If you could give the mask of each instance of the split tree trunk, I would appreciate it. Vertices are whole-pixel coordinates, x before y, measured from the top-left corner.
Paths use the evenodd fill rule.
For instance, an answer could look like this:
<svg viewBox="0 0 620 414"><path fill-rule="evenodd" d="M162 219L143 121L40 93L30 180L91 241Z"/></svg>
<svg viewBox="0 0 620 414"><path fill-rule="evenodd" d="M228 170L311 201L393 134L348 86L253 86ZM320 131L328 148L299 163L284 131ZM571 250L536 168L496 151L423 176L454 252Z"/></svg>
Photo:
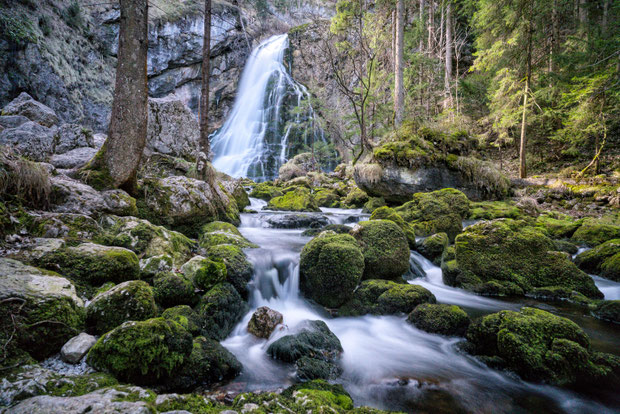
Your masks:
<svg viewBox="0 0 620 414"><path fill-rule="evenodd" d="M398 128L402 124L404 108L404 102L405 94L403 80L403 72L404 38L404 16L405 12L404 7L404 0L397 0L396 15L395 66L395 78L394 101L394 110L395 114L394 121L395 127Z"/></svg>

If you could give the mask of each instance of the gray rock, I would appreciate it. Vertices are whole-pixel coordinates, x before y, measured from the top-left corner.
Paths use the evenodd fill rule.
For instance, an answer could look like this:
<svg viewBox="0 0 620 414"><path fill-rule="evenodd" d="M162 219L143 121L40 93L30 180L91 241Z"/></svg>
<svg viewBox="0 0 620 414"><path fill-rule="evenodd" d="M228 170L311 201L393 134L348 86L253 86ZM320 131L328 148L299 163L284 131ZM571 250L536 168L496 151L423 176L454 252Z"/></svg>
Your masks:
<svg viewBox="0 0 620 414"><path fill-rule="evenodd" d="M61 349L60 355L63 360L69 363L75 364L79 362L96 342L98 340L93 336L83 332L69 340Z"/></svg>
<svg viewBox="0 0 620 414"><path fill-rule="evenodd" d="M4 107L2 111L2 115L21 115L26 117L32 121L36 122L41 125L46 127L50 127L58 123L58 118L55 112L47 106L33 99L31 96L24 92Z"/></svg>
<svg viewBox="0 0 620 414"><path fill-rule="evenodd" d="M21 115L8 115L4 116L0 116L0 127L5 128L16 128L29 121L29 119Z"/></svg>
<svg viewBox="0 0 620 414"><path fill-rule="evenodd" d="M107 138L107 135L100 133L93 135L93 147L97 149L100 149L103 145L105 142Z"/></svg>
<svg viewBox="0 0 620 414"><path fill-rule="evenodd" d="M153 153L159 153L189 159L195 159L195 155L198 148L198 144L200 136L200 132L198 121L188 107L184 105L181 101L173 98L163 98L159 99L151 98L149 101L149 118L147 138L147 143L145 149L145 153L147 156Z"/></svg>
<svg viewBox="0 0 620 414"><path fill-rule="evenodd" d="M96 155L98 149L87 147L80 148L76 148L65 153L59 154L55 154L50 157L50 162L54 167L62 169L73 169L82 167Z"/></svg>
<svg viewBox="0 0 620 414"><path fill-rule="evenodd" d="M0 132L0 144L8 145L15 149L21 153L36 161L44 161L54 152L55 133L55 129L47 128L35 122L29 121L14 128L6 128Z"/></svg>
<svg viewBox="0 0 620 414"><path fill-rule="evenodd" d="M56 143L54 150L54 154L63 154L77 148L90 147L94 146L94 140L92 131L77 124L63 124L58 129Z"/></svg>
<svg viewBox="0 0 620 414"><path fill-rule="evenodd" d="M62 238L85 239L91 239L97 234L101 232L101 228L94 219L86 215L70 213L55 213L45 212L38 215L33 215L33 227L36 228L35 235L47 238Z"/></svg>
<svg viewBox="0 0 620 414"><path fill-rule="evenodd" d="M135 213L135 200L122 190L111 190L100 192L78 180L75 180L63 175L59 175L50 178L55 196L55 202L52 208L53 211L63 213L74 213L88 215L107 213L121 215L126 215Z"/></svg>
<svg viewBox="0 0 620 414"><path fill-rule="evenodd" d="M303 228L319 228L328 225L329 221L325 216L317 214L275 214L277 215L272 215L267 219L267 223L274 228L296 229Z"/></svg>
<svg viewBox="0 0 620 414"><path fill-rule="evenodd" d="M260 338L268 339L278 324L282 323L283 319L283 315L279 312L264 306L257 309L254 313L248 325L248 331L252 334Z"/></svg>
<svg viewBox="0 0 620 414"><path fill-rule="evenodd" d="M49 253L57 250L65 246L65 239L55 238L35 238L33 241L33 245L26 250L20 253L28 260L25 261L33 260L37 260Z"/></svg>
<svg viewBox="0 0 620 414"><path fill-rule="evenodd" d="M138 387L123 387L123 391L112 388L106 388L95 391L91 393L76 397L68 397L38 396L27 399L12 407L10 412L13 414L24 414L39 413L43 414L62 413L85 413L87 412L105 414L149 414L152 412L147 403L143 401L122 401L131 394L135 394L140 398L147 399L149 395L146 390Z"/></svg>

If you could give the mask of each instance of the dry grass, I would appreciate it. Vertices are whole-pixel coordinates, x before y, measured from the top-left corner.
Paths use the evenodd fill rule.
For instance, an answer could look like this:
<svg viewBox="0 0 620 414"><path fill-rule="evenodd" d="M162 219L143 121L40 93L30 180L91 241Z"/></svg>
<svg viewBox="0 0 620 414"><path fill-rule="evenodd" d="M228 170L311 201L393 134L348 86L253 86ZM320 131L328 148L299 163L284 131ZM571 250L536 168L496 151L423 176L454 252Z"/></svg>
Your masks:
<svg viewBox="0 0 620 414"><path fill-rule="evenodd" d="M41 164L27 160L16 155L8 148L4 147L0 147L0 198L16 198L23 203L34 208L40 208L45 209L50 205L51 185L48 172Z"/></svg>
<svg viewBox="0 0 620 414"><path fill-rule="evenodd" d="M370 183L376 183L380 181L382 176L383 169L380 164L372 163L364 163L355 165L353 174L356 180L362 181Z"/></svg>

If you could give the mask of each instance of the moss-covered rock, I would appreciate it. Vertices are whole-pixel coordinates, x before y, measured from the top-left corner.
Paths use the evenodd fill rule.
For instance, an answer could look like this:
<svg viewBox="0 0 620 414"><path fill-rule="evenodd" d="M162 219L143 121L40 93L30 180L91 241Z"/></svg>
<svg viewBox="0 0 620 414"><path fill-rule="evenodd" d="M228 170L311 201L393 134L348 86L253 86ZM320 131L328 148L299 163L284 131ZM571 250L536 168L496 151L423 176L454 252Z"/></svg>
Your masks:
<svg viewBox="0 0 620 414"><path fill-rule="evenodd" d="M194 286L203 291L207 291L217 284L225 281L227 276L227 272L225 264L218 259L214 260L207 259L201 256L196 256L181 267L181 271L187 279L193 282Z"/></svg>
<svg viewBox="0 0 620 414"><path fill-rule="evenodd" d="M333 232L337 234L349 234L351 227L346 225L340 224L331 224L318 228L312 228L304 230L301 236L310 237L314 237L318 235L324 231L328 231Z"/></svg>
<svg viewBox="0 0 620 414"><path fill-rule="evenodd" d="M156 316L157 312L157 308L155 304L153 290L148 284L142 281L128 281L117 285L110 289L98 295L91 301L87 307L87 325L91 326L95 332L101 334L109 331L126 321L131 320L136 321L145 320Z"/></svg>
<svg viewBox="0 0 620 414"><path fill-rule="evenodd" d="M527 296L540 300L551 301L566 301L586 306L596 302L595 300L588 298L582 294L569 288L558 286L548 286L533 289L527 293Z"/></svg>
<svg viewBox="0 0 620 414"><path fill-rule="evenodd" d="M351 299L338 309L338 316L359 316L367 314L380 315L396 314L403 313L408 314L417 306L423 303L435 303L435 296L428 290L422 286L402 283L397 283L385 280L366 280L360 284L354 293Z"/></svg>
<svg viewBox="0 0 620 414"><path fill-rule="evenodd" d="M147 279L152 278L158 273L167 272L171 271L174 263L172 257L167 255L159 255L155 256L149 257L140 261L140 269L142 277Z"/></svg>
<svg viewBox="0 0 620 414"><path fill-rule="evenodd" d="M451 188L445 188L440 190L427 193L418 193L414 194L412 200L395 209L398 214L402 216L404 220L413 226L418 236L427 236L436 233L445 232L452 241L462 231L462 221L469 216L469 199L461 192Z"/></svg>
<svg viewBox="0 0 620 414"><path fill-rule="evenodd" d="M349 208L361 208L369 201L369 197L367 193L357 187L355 187L352 191L348 192L348 193L342 202L343 205Z"/></svg>
<svg viewBox="0 0 620 414"><path fill-rule="evenodd" d="M470 325L467 335L473 354L501 358L507 367L517 373L526 380L546 382L561 385L569 385L594 379L604 385L611 375L610 368L591 352L589 339L580 327L568 319L557 316L545 311L531 308L523 308L521 312L503 311L483 317Z"/></svg>
<svg viewBox="0 0 620 414"><path fill-rule="evenodd" d="M59 351L66 341L83 330L85 314L82 300L77 296L75 288L70 281L55 273L32 267L12 259L0 258L0 342L4 347L2 360L0 366L12 365L28 358L24 350L37 359L43 359Z"/></svg>
<svg viewBox="0 0 620 414"><path fill-rule="evenodd" d="M91 240L102 233L102 229L94 219L88 216L82 214L64 213L44 213L40 215L34 216L28 224L28 228L31 234L35 236L49 238L62 238L76 240Z"/></svg>
<svg viewBox="0 0 620 414"><path fill-rule="evenodd" d="M409 260L410 252L406 236L399 226L393 222L388 220L370 220L358 223L351 231L351 234L357 241L364 256L364 279L399 279L409 270Z"/></svg>
<svg viewBox="0 0 620 414"><path fill-rule="evenodd" d="M229 223L221 222L214 222L203 226L202 233L199 240L200 247L207 248L222 244L230 244L242 248L258 248L256 244L252 243L242 236L236 227Z"/></svg>
<svg viewBox="0 0 620 414"><path fill-rule="evenodd" d="M251 279L254 271L253 266L249 261L242 249L237 246L231 245L219 245L210 247L207 251L208 258L214 262L219 262L224 263L226 270L226 281L234 286L241 296L247 298L247 285ZM211 269L215 270L216 265Z"/></svg>
<svg viewBox="0 0 620 414"><path fill-rule="evenodd" d="M199 335L201 322L197 313L188 305L180 305L164 310L161 316L162 318L172 320L180 324L180 325L194 336Z"/></svg>
<svg viewBox="0 0 620 414"><path fill-rule="evenodd" d="M204 336L218 340L222 340L228 336L234 327L248 310L248 306L232 285L228 283L221 283L216 285L204 294L197 306L196 310L201 322L201 331Z"/></svg>
<svg viewBox="0 0 620 414"><path fill-rule="evenodd" d="M207 386L219 382L232 379L241 372L242 366L234 355L216 341L201 336L194 339L192 351L183 363L165 383L165 388L176 391L190 391L198 386Z"/></svg>
<svg viewBox="0 0 620 414"><path fill-rule="evenodd" d="M536 218L535 226L540 229L549 237L553 239L570 239L575 232L581 225L581 220L576 220L569 216L553 212L547 212L549 213L542 214Z"/></svg>
<svg viewBox="0 0 620 414"><path fill-rule="evenodd" d="M158 304L164 308L185 304L192 305L196 303L197 299L192 281L187 278L182 274L170 272L163 272L156 275L153 281L153 290L155 299Z"/></svg>
<svg viewBox="0 0 620 414"><path fill-rule="evenodd" d="M395 210L389 207L385 206L384 207L380 207L373 211L371 215L370 220L388 220L393 222L399 226L403 231L406 236L410 249L414 249L416 246L416 236L414 228L411 224L406 222L401 215L397 214Z"/></svg>
<svg viewBox="0 0 620 414"><path fill-rule="evenodd" d="M446 233L437 233L426 238L420 242L417 246L417 250L424 256L436 264L440 263L445 249L448 247L449 241L448 237Z"/></svg>
<svg viewBox="0 0 620 414"><path fill-rule="evenodd" d="M577 291L591 298L600 298L602 295L590 277L575 266L566 254L554 251L553 242L538 229L527 226L525 222L506 219L500 219L486 222L481 222L469 227L455 239L457 273L453 279L445 282L477 292L487 294L524 294L538 287L559 286Z"/></svg>
<svg viewBox="0 0 620 414"><path fill-rule="evenodd" d="M91 243L84 243L75 247L67 247L49 253L40 258L39 262L43 267L57 271L70 278L92 285L100 285L106 282L111 281L116 283L139 278L140 274L139 262L135 253L125 248L105 246Z"/></svg>
<svg viewBox="0 0 620 414"><path fill-rule="evenodd" d="M108 371L121 380L141 384L152 384L171 376L186 362L192 351L192 336L180 325L174 321L161 318L156 318L138 322L132 321L126 322L101 337L88 353L87 358L88 364L100 370Z"/></svg>
<svg viewBox="0 0 620 414"><path fill-rule="evenodd" d="M579 268L588 273L593 273L612 280L620 281L620 238L610 240L603 243L594 248L585 251L581 253L575 258L575 262Z"/></svg>
<svg viewBox="0 0 620 414"><path fill-rule="evenodd" d="M299 211L320 212L313 195L311 194L310 190L304 187L295 187L295 188L285 193L284 195L272 198L266 207L271 210L284 211Z"/></svg>
<svg viewBox="0 0 620 414"><path fill-rule="evenodd" d="M609 223L604 221L591 218L586 218L583 222L581 226L576 230L572 236L572 240L576 242L585 244L589 246L596 246L609 240L616 239L620 239L620 226L616 223Z"/></svg>
<svg viewBox="0 0 620 414"><path fill-rule="evenodd" d="M408 316L407 321L418 328L427 332L451 336L464 336L470 323L468 315L459 307L455 305L439 304L421 304L414 309Z"/></svg>
<svg viewBox="0 0 620 414"><path fill-rule="evenodd" d="M321 234L306 244L301 252L300 261L300 287L304 294L322 305L329 307L338 307L348 300L359 282L364 272L364 257L354 238L350 235L342 234L338 235L325 232Z"/></svg>
<svg viewBox="0 0 620 414"><path fill-rule="evenodd" d="M281 324L283 320L283 315L279 312L262 305L253 314L247 326L248 332L259 338L268 339L279 324Z"/></svg>
<svg viewBox="0 0 620 414"><path fill-rule="evenodd" d="M475 202L470 204L470 214L468 218L474 220L491 220L499 218L503 218L520 219L524 217L524 212L512 202L504 201L486 201L482 202Z"/></svg>
<svg viewBox="0 0 620 414"><path fill-rule="evenodd" d="M378 208L386 206L385 198L381 197L370 197L368 201L364 204L363 208L363 212L366 213L372 213Z"/></svg>
<svg viewBox="0 0 620 414"><path fill-rule="evenodd" d="M606 300L604 301L600 301L592 312L595 317L615 323L620 325L620 300Z"/></svg>
<svg viewBox="0 0 620 414"><path fill-rule="evenodd" d="M283 195L282 191L273 185L273 182L269 181L260 183L255 186L250 193L250 197L261 199L265 201L269 201L273 198L282 196Z"/></svg>
<svg viewBox="0 0 620 414"><path fill-rule="evenodd" d="M340 206L340 197L336 191L332 189L320 188L314 195L317 206L322 207L326 207L335 208Z"/></svg>
<svg viewBox="0 0 620 414"><path fill-rule="evenodd" d="M572 255L578 252L578 248L575 244L565 240L553 240L554 250L561 252L564 252L569 254Z"/></svg>

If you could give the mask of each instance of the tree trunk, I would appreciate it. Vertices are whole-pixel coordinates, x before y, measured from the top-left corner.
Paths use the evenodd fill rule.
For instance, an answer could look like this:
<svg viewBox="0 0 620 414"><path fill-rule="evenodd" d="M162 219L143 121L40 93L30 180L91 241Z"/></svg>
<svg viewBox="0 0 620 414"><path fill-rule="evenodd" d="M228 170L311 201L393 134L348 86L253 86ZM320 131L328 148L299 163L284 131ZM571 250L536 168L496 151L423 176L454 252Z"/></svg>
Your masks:
<svg viewBox="0 0 620 414"><path fill-rule="evenodd" d="M147 57L148 41L148 0L120 0L120 23L118 55L114 95L108 132L108 138L103 149L103 161L114 187L121 187L135 194L137 171L146 142L148 115Z"/></svg>
<svg viewBox="0 0 620 414"><path fill-rule="evenodd" d="M606 35L607 31L608 20L609 8L609 0L605 0L604 2L603 9L602 24L601 22L602 30L603 34Z"/></svg>
<svg viewBox="0 0 620 414"><path fill-rule="evenodd" d="M403 80L403 66L404 44L404 16L405 12L404 7L404 0L397 0L396 15L396 33L395 68L395 77L394 100L394 110L395 114L394 123L397 129L402 123L404 107L404 100L405 94Z"/></svg>
<svg viewBox="0 0 620 414"><path fill-rule="evenodd" d="M197 170L201 178L210 183L213 179L210 167L208 163L211 157L209 152L211 152L208 125L209 101L210 56L211 8L211 0L205 0L204 22L202 66L201 87L200 110L200 154L198 158L198 163Z"/></svg>
<svg viewBox="0 0 620 414"><path fill-rule="evenodd" d="M582 29L585 29L587 22L587 10L586 8L587 0L579 0L579 21Z"/></svg>
<svg viewBox="0 0 620 414"><path fill-rule="evenodd" d="M419 49L420 53L424 53L424 48L423 33L425 33L425 21L424 17L425 5L425 0L420 0L420 17L419 15L420 21L420 32Z"/></svg>
<svg viewBox="0 0 620 414"><path fill-rule="evenodd" d="M529 90L530 86L532 65L532 32L533 28L532 23L532 6L530 2L530 15L528 31L528 35L526 71L523 104L523 109L521 130L520 143L520 163L519 172L520 178L527 178L526 157L526 143L527 139L526 134L526 120Z"/></svg>
<svg viewBox="0 0 620 414"><path fill-rule="evenodd" d="M447 108L452 106L451 98L452 66L452 28L451 5L450 1L448 1L446 7L446 35L445 58L445 77L444 81L445 93L445 107Z"/></svg>
<svg viewBox="0 0 620 414"><path fill-rule="evenodd" d="M429 1L428 24L428 45L427 47L429 55L433 55L434 43L434 35L433 31L434 25L434 12L433 5L434 7L433 0Z"/></svg>

